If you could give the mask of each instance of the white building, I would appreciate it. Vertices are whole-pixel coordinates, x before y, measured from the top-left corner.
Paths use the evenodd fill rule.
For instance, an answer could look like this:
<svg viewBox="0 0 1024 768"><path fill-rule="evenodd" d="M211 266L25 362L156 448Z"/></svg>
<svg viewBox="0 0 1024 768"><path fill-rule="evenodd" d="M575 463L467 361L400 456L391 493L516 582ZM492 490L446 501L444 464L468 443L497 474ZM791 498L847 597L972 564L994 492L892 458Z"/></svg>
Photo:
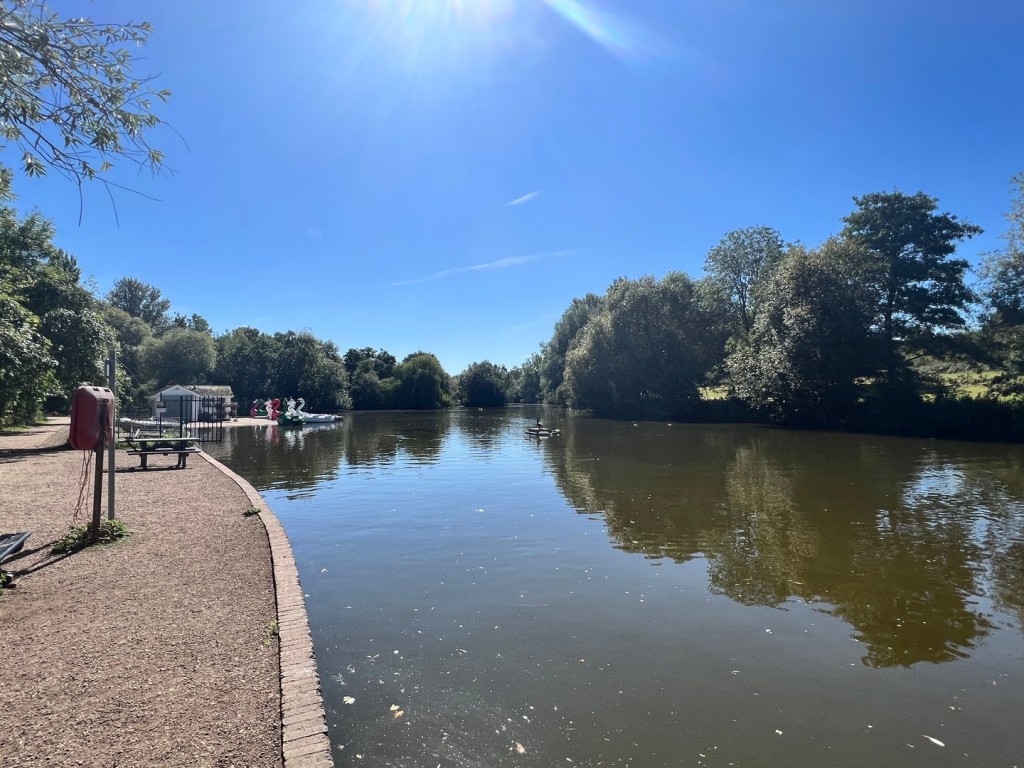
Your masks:
<svg viewBox="0 0 1024 768"><path fill-rule="evenodd" d="M176 420L183 419L188 422L201 421L220 421L233 418L238 405L233 401L233 393L230 386L210 385L171 385L150 396L153 406L153 415L155 419Z"/></svg>

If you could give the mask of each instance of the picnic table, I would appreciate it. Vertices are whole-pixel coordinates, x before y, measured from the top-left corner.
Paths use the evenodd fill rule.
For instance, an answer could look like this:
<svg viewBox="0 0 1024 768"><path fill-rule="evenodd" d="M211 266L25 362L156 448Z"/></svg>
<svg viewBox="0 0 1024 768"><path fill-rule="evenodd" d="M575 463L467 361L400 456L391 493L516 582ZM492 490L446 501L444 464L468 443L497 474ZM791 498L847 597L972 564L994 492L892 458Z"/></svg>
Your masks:
<svg viewBox="0 0 1024 768"><path fill-rule="evenodd" d="M132 448L126 452L130 455L140 456L142 470L147 469L147 461L150 456L163 455L177 455L177 460L176 468L185 468L188 455L192 453L197 453L201 450L195 444L199 441L192 437L172 437L135 435L125 440Z"/></svg>

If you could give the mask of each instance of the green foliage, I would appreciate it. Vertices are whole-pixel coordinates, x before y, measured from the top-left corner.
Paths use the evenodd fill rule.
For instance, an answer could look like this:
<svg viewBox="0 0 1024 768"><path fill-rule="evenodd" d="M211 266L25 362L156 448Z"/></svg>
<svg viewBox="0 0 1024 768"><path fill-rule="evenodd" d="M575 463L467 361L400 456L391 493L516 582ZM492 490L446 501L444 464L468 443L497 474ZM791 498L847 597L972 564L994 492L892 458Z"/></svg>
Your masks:
<svg viewBox="0 0 1024 768"><path fill-rule="evenodd" d="M447 407L454 404L452 379L443 369L438 359L432 353L416 352L406 357L395 369L394 407L401 409L435 409Z"/></svg>
<svg viewBox="0 0 1024 768"><path fill-rule="evenodd" d="M216 338L217 356L212 379L219 382L230 384L237 400L244 410L254 400L264 401L273 392L283 392L275 382L280 343L271 336L251 327L240 327Z"/></svg>
<svg viewBox="0 0 1024 768"><path fill-rule="evenodd" d="M255 506L248 506L243 512L243 516L254 516L260 514L260 509Z"/></svg>
<svg viewBox="0 0 1024 768"><path fill-rule="evenodd" d="M158 387L174 383L183 384L205 383L208 375L214 370L216 359L216 344L209 334L199 331L173 327L162 335L148 341L142 352L143 366L149 376L155 380Z"/></svg>
<svg viewBox="0 0 1024 768"><path fill-rule="evenodd" d="M71 554L87 547L95 543L109 543L128 536L128 529L120 519L101 519L98 533L94 538L92 534L91 525L72 526L66 535L54 543L51 549L52 554Z"/></svg>
<svg viewBox="0 0 1024 768"><path fill-rule="evenodd" d="M276 392L286 395L304 396L309 410L337 411L352 406L348 393L348 376L337 348L332 342L320 340L307 331L291 332L275 334L278 356L276 362L274 382L277 386Z"/></svg>
<svg viewBox="0 0 1024 768"><path fill-rule="evenodd" d="M1004 396L1024 398L1024 172L1013 177L1015 192L1008 215L1011 227L1004 237L1006 244L1004 249L988 254L983 261L982 270L983 283L982 294L985 310L983 331L998 372L991 384L992 390Z"/></svg>
<svg viewBox="0 0 1024 768"><path fill-rule="evenodd" d="M600 308L602 298L589 293L582 299L574 299L555 326L552 338L542 348L542 356L540 378L544 402L565 405L567 401L566 394L562 386L564 380L567 354L578 333L583 329Z"/></svg>
<svg viewBox="0 0 1024 768"><path fill-rule="evenodd" d="M712 286L724 297L735 320L737 331L742 335L748 334L754 322L761 299L762 287L766 279L783 258L783 241L778 232L766 226L737 230L729 233L707 255L704 268L710 278Z"/></svg>
<svg viewBox="0 0 1024 768"><path fill-rule="evenodd" d="M872 330L878 299L877 281L873 277L877 263L870 253L850 242L831 240L818 249L812 251L800 246L791 247L765 285L763 303L746 339L737 341L726 360L729 385L738 397L782 422L806 424L842 424L849 418L858 398L858 378L874 375L880 364L878 337Z"/></svg>
<svg viewBox="0 0 1024 768"><path fill-rule="evenodd" d="M508 400L509 376L508 370L503 366L496 365L488 361L470 364L457 378L457 385L463 404L472 407L503 407Z"/></svg>
<svg viewBox="0 0 1024 768"><path fill-rule="evenodd" d="M118 279L106 296L107 303L146 323L153 333L160 333L170 325L168 314L172 302L162 296L161 291L156 287L131 277Z"/></svg>
<svg viewBox="0 0 1024 768"><path fill-rule="evenodd" d="M376 375L381 380L392 377L397 363L396 358L385 350L377 350L367 347L360 349L351 348L343 355L343 360L346 370L350 377L355 376L357 372L370 372Z"/></svg>
<svg viewBox="0 0 1024 768"><path fill-rule="evenodd" d="M268 622L265 628L263 636L263 643L267 646L271 645L280 635L280 629L279 622L275 619Z"/></svg>
<svg viewBox="0 0 1024 768"><path fill-rule="evenodd" d="M156 171L162 166L162 153L149 145L145 135L162 122L153 112L154 101L164 101L171 93L153 87L151 78L134 76L132 51L146 44L151 30L149 24L105 25L83 18L63 19L49 11L42 0L5 0L0 7L0 78L5 96L0 102L0 129L4 139L22 149L22 167L27 176L43 175L51 167L71 180L102 178L114 159L122 158Z"/></svg>
<svg viewBox="0 0 1024 768"><path fill-rule="evenodd" d="M45 398L51 395L68 395L80 383L98 381L102 376L101 362L114 335L102 318L99 304L80 283L80 271L74 258L53 245L53 225L36 213L21 219L12 207L3 204L0 208L0 425L29 422L35 419ZM0 168L0 199L10 199L9 173Z"/></svg>
<svg viewBox="0 0 1024 768"><path fill-rule="evenodd" d="M212 327L206 319L198 314L194 313L190 316L186 316L176 313L171 323L172 327L187 329L205 333L212 336L213 334Z"/></svg>
<svg viewBox="0 0 1024 768"><path fill-rule="evenodd" d="M900 353L908 349L927 350L941 339L940 333L966 326L964 314L973 296L963 279L969 263L965 260L948 258L955 253L956 243L981 232L979 227L959 220L955 215L948 213L936 214L937 200L921 192L909 196L898 191L890 193L875 193L853 198L859 208L844 219L847 225L841 235L869 250L879 261L879 282L880 298L877 321L881 331L885 355L885 367L889 371L902 364Z"/></svg>
<svg viewBox="0 0 1024 768"><path fill-rule="evenodd" d="M49 353L50 343L39 331L40 320L11 296L0 292L0 427L12 424L30 423L39 416L42 403L54 386L53 372L57 364Z"/></svg>
<svg viewBox="0 0 1024 768"><path fill-rule="evenodd" d="M576 336L566 357L564 385L570 405L604 415L649 418L676 418L693 413L700 399L699 388L710 370L721 358L727 334L723 320L698 299L697 283L682 273L670 273L660 282L649 276L635 281L620 278L608 290L599 309Z"/></svg>
<svg viewBox="0 0 1024 768"><path fill-rule="evenodd" d="M510 382L508 396L511 401L523 403L540 403L543 399L543 390L541 384L541 374L543 359L541 353L534 353L523 365L513 368L509 373Z"/></svg>

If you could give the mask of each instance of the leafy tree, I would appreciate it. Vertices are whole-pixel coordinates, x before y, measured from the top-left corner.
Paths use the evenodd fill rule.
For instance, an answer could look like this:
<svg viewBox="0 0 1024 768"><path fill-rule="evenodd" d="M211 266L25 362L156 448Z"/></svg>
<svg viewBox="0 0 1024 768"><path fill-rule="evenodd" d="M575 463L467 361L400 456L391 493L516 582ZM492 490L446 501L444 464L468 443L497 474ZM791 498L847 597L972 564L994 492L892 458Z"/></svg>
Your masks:
<svg viewBox="0 0 1024 768"><path fill-rule="evenodd" d="M541 384L542 354L534 353L520 366L515 367L509 372L510 384L510 397L514 402L529 403L538 403L542 401L543 395Z"/></svg>
<svg viewBox="0 0 1024 768"><path fill-rule="evenodd" d="M395 370L394 406L401 409L437 409L453 405L451 378L444 370L439 361L433 354L422 352L415 352L406 357Z"/></svg>
<svg viewBox="0 0 1024 768"><path fill-rule="evenodd" d="M869 252L850 241L830 240L816 251L799 246L792 247L766 282L762 306L747 338L740 341L730 353L726 363L731 388L742 400L784 422L835 426L848 418L858 398L858 377L872 376L881 364L879 338L873 329L879 297L878 263Z"/></svg>
<svg viewBox="0 0 1024 768"><path fill-rule="evenodd" d="M83 179L102 178L114 159L124 158L155 171L161 167L163 154L150 146L145 135L162 122L152 111L154 101L165 101L170 92L153 88L152 78L134 76L132 50L146 44L152 28L145 22L122 25L98 24L82 17L63 20L40 0L4 0L0 5L0 81L3 85L3 97L0 101L0 122L3 138L22 149L22 165L27 176L43 175L49 167L80 184Z"/></svg>
<svg viewBox="0 0 1024 768"><path fill-rule="evenodd" d="M30 421L38 415L44 398L51 390L53 383L53 370L56 364L49 352L49 342L39 329L39 319L15 299L0 290L0 427Z"/></svg>
<svg viewBox="0 0 1024 768"><path fill-rule="evenodd" d="M214 370L216 359L216 344L209 334L189 329L173 328L162 335L151 340L143 350L144 365L150 376L155 379L158 388L169 384L180 384L187 385L205 382L208 374Z"/></svg>
<svg viewBox="0 0 1024 768"><path fill-rule="evenodd" d="M50 246L42 249L45 255L34 271L34 281L25 287L22 295L25 306L41 319L40 330L50 342L50 352L58 363L54 372L58 391L67 396L80 384L104 381L102 363L115 339L113 331L103 319L98 302L80 282L81 276L76 260L62 250Z"/></svg>
<svg viewBox="0 0 1024 768"><path fill-rule="evenodd" d="M112 339L112 334L98 312L99 306L92 294L81 285L80 271L74 258L53 245L53 225L36 213L21 219L12 207L0 204L0 291L5 305L0 321L0 335L4 340L4 399L8 405L0 407L0 419L10 422L33 419L44 396L67 394L80 383L95 381L103 376L100 363ZM0 168L0 200L11 199L10 173Z"/></svg>
<svg viewBox="0 0 1024 768"><path fill-rule="evenodd" d="M761 288L766 278L783 257L783 242L778 232L766 225L738 230L729 233L707 254L704 269L711 279L711 283L727 300L739 331L743 335L748 334L754 321L760 300Z"/></svg>
<svg viewBox="0 0 1024 768"><path fill-rule="evenodd" d="M190 316L186 316L176 312L170 324L174 327L189 329L213 335L212 327L206 319L198 314L194 313Z"/></svg>
<svg viewBox="0 0 1024 768"><path fill-rule="evenodd" d="M118 364L126 373L125 387L119 379L118 386L119 399L122 394L127 394L126 403L138 400L145 381L146 372L143 357L143 349L153 337L152 329L145 321L111 305L103 304L100 309L105 323L112 328L116 339Z"/></svg>
<svg viewBox="0 0 1024 768"><path fill-rule="evenodd" d="M468 406L477 407L503 407L506 403L509 374L506 368L487 361L470 364L458 377L458 387L461 393L463 403Z"/></svg>
<svg viewBox="0 0 1024 768"><path fill-rule="evenodd" d="M217 360L212 377L214 381L230 385L242 410L247 411L250 403L254 400L264 401L276 391L275 381L280 351L280 340L251 327L240 327L216 338Z"/></svg>
<svg viewBox="0 0 1024 768"><path fill-rule="evenodd" d="M963 278L969 262L951 258L958 242L981 232L979 227L960 220L951 213L937 214L938 201L922 192L910 195L895 191L891 193L875 193L853 198L859 208L845 218L843 236L868 249L881 263L878 321L882 336L886 373L892 378L894 369L902 365L901 354L911 349L927 350L936 346L942 332L965 327L964 314L973 297Z"/></svg>
<svg viewBox="0 0 1024 768"><path fill-rule="evenodd" d="M106 301L111 305L147 323L155 333L159 333L169 327L170 323L168 318L171 302L162 296L161 291L156 287L131 277L125 277L117 281L106 296Z"/></svg>
<svg viewBox="0 0 1024 768"><path fill-rule="evenodd" d="M381 380L392 377L397 363L396 358L385 350L376 350L370 347L359 349L351 348L345 354L343 359L346 370L350 376L354 376L358 370L365 372L372 372Z"/></svg>
<svg viewBox="0 0 1024 768"><path fill-rule="evenodd" d="M364 365L373 361L363 361L357 366L355 374L351 378L350 392L353 408L367 410L380 409L390 407L391 403L391 394L384 382L394 383L394 379L390 378L382 380L370 365Z"/></svg>
<svg viewBox="0 0 1024 768"><path fill-rule="evenodd" d="M982 295L986 311L984 330L996 352L999 372L992 383L992 390L1007 396L1024 396L1024 173L1019 173L1012 180L1015 192L1007 218L1012 226L1004 236L1006 243L1005 249L986 255L982 265L983 288Z"/></svg>
<svg viewBox="0 0 1024 768"><path fill-rule="evenodd" d="M649 276L638 280L618 279L608 290L597 312L578 334L566 357L565 387L571 407L591 409L602 415L648 418L684 416L692 412L700 399L699 389L711 367L721 360L727 333L722 323L707 311L698 298L697 284L683 273L670 273L661 282Z"/></svg>
<svg viewBox="0 0 1024 768"><path fill-rule="evenodd" d="M567 354L576 336L596 313L600 307L602 299L594 294L588 294L582 299L574 299L555 326L552 338L542 348L542 362L540 375L544 401L550 403L565 404L567 397L562 387L565 371Z"/></svg>
<svg viewBox="0 0 1024 768"><path fill-rule="evenodd" d="M275 391L281 396L303 397L311 409L334 411L352 406L348 393L348 379L342 359L334 343L321 341L308 331L280 333L274 336L279 349L275 376L272 382Z"/></svg>

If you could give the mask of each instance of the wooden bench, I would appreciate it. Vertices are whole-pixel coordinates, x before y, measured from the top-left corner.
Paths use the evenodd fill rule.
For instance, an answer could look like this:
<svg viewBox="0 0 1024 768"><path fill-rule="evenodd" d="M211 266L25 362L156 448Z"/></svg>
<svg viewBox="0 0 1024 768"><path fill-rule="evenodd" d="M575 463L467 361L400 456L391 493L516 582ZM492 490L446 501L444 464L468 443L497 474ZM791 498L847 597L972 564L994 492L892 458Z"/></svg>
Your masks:
<svg viewBox="0 0 1024 768"><path fill-rule="evenodd" d="M187 455L200 452L200 448L193 446L184 446L182 447L161 447L142 449L143 448L126 451L130 455L139 456L141 461L141 469L147 469L147 461L150 456L157 456L176 455L177 459L176 468L186 468Z"/></svg>

